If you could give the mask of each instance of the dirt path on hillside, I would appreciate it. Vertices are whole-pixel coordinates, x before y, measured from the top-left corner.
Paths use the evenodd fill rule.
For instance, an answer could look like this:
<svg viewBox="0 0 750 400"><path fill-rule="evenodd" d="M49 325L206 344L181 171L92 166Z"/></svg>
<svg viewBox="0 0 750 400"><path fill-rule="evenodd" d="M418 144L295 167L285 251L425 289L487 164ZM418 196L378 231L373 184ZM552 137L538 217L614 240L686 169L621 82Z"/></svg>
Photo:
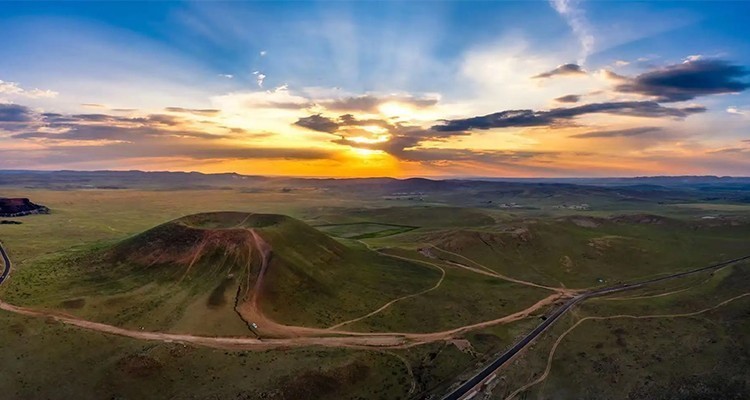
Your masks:
<svg viewBox="0 0 750 400"><path fill-rule="evenodd" d="M525 318L542 308L552 304L556 301L568 296L567 293L556 293L545 298L525 309L500 318L439 332L427 333L408 333L396 332L378 333L358 332L336 329L339 327L319 328L285 325L266 317L258 303L258 296L262 288L263 279L267 271L272 254L272 248L258 233L251 229L250 231L254 239L255 245L261 256L261 268L256 282L251 300L240 305L237 310L247 323L256 323L261 334L265 337L280 338L275 340L311 338L316 337L320 339L331 339L332 343L345 343L344 337L354 337L358 338L352 342L359 344L367 338L377 338L378 342L388 337L404 339L413 345L444 340L450 340L463 333L495 325L513 322ZM400 299L397 299L369 314L374 315L388 307ZM438 284L428 290L433 290L441 284L445 276L442 276ZM338 334L336 338L325 337ZM420 293L407 296L412 297ZM401 341L398 345L405 345ZM271 338L263 341L268 342Z"/></svg>
<svg viewBox="0 0 750 400"><path fill-rule="evenodd" d="M485 266L457 253L433 246L431 248L422 250L422 252L425 256L438 259L460 268L484 275L490 276L518 284L539 288L569 295L575 295L580 290L569 289L562 287L552 287L543 285L506 276L499 273ZM477 268L450 260L441 258L430 251L433 249L447 253L463 259L480 268Z"/></svg>
<svg viewBox="0 0 750 400"><path fill-rule="evenodd" d="M261 332L276 337L269 339L258 339L247 337L216 337L126 329L103 323L85 320L65 313L17 306L0 301L0 309L25 316L51 319L69 325L93 331L144 340L188 343L204 346L229 349L259 350L317 345L332 347L373 348L406 348L431 342L451 340L467 332L523 319L563 298L565 294L557 293L545 298L525 309L503 317L439 332L423 333L411 333L391 332L375 333L357 332L335 329L316 328L282 325L268 318L262 312L258 304L259 295L271 257L271 247L255 230L249 229L256 248L261 258L261 266L251 299L238 307L238 312L248 321L258 323ZM437 284L428 290L433 290L441 284L445 276L445 271L435 264L444 273Z"/></svg>
<svg viewBox="0 0 750 400"><path fill-rule="evenodd" d="M396 332L368 333L280 325L267 320L269 324L275 324L274 328L283 333L296 335L295 337L267 339L258 339L246 337L215 337L134 330L122 328L49 311L16 306L0 301L0 309L18 314L32 317L49 318L66 324L93 331L144 340L187 343L216 348L244 350L262 350L316 345L330 347L371 348L406 348L428 343L450 340L471 331L516 321L525 318L542 308L552 304L559 299L561 295L551 295L526 309L504 317L440 332L424 333L400 333Z"/></svg>
<svg viewBox="0 0 750 400"><path fill-rule="evenodd" d="M404 300L425 294L439 288L443 281L446 275L446 273L444 269L436 264L422 261L414 260L403 257L392 255L388 255L389 257L393 257L414 262L420 262L431 266L441 271L441 276L436 284L432 287L419 292L403 296L390 301L379 308L363 316L339 323L326 329L332 330L357 322L375 315L383 311L398 302Z"/></svg>
<svg viewBox="0 0 750 400"><path fill-rule="evenodd" d="M548 376L551 370L554 357L556 351L563 339L585 321L592 320L603 320L623 318L636 319L669 318L689 317L705 313L719 308L727 304L745 297L750 296L750 291L726 300L716 305L699 311L687 313L666 314L646 315L623 315L601 316L593 316L585 317L579 320L572 326L558 337L549 353L545 370L538 378L533 381L528 383L507 396L505 400L511 400L520 393L544 381Z"/></svg>

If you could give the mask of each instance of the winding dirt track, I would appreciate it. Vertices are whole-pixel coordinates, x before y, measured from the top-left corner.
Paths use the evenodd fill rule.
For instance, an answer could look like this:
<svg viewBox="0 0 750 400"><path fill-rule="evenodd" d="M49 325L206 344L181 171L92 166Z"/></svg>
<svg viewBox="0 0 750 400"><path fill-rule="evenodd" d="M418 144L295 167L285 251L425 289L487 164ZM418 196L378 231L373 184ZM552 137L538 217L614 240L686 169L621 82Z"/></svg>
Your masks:
<svg viewBox="0 0 750 400"><path fill-rule="evenodd" d="M0 301L0 309L18 314L34 317L49 318L70 325L89 330L144 340L187 343L210 347L229 349L260 350L318 345L329 347L372 348L406 348L428 343L453 339L467 332L492 326L516 321L527 317L537 310L552 304L559 299L560 295L550 295L528 308L505 317L444 331L428 333L399 333L395 332L379 333L370 333L291 326L276 324L284 333L293 333L300 336L295 337L260 340L246 337L215 337L181 334L132 330L52 312L16 306Z"/></svg>
<svg viewBox="0 0 750 400"><path fill-rule="evenodd" d="M433 263L417 260L415 260L404 257L393 255L389 255L387 256L414 262L419 262L430 266L436 268L441 271L441 276L436 284L429 288L419 292L403 296L390 301L379 308L363 316L339 323L328 328L328 330L334 330L343 326L368 318L381 312L398 302L404 300L425 294L439 288L443 281L446 275L445 269Z"/></svg>
<svg viewBox="0 0 750 400"><path fill-rule="evenodd" d="M33 309L14 305L0 301L0 309L10 312L31 317L49 318L65 324L89 330L143 340L188 343L196 345L226 349L257 350L310 346L315 345L330 347L371 348L406 348L433 342L450 340L467 332L523 319L535 312L565 297L562 293L553 294L525 309L503 317L444 331L427 333L407 333L391 332L375 333L357 332L335 329L315 328L283 325L275 322L264 315L258 306L257 297L262 285L262 281L269 264L271 248L256 231L250 230L255 242L255 246L261 255L261 266L252 299L239 310L246 320L259 321L263 326L263 332L281 335L286 337L260 340L248 337L218 337L134 330L82 319L74 316L52 311ZM10 270L10 260L5 258L6 270ZM437 285L428 290L433 290L442 282L445 271ZM0 245L0 252L6 257L8 256Z"/></svg>
<svg viewBox="0 0 750 400"><path fill-rule="evenodd" d="M538 378L526 384L507 396L505 400L511 400L520 393L544 381L548 376L551 370L554 356L559 345L565 337L585 321L594 320L602 320L623 318L634 319L672 318L687 317L693 316L712 311L732 302L748 296L750 296L749 292L728 299L716 305L699 311L687 313L646 315L623 315L601 316L591 316L582 318L558 337L550 351L545 370Z"/></svg>
<svg viewBox="0 0 750 400"><path fill-rule="evenodd" d="M573 295L578 292L581 290L573 290L560 287L553 287L542 285L532 282L521 280L503 275L497 272L492 269L462 255L437 247L433 246L422 253L427 257L436 258L455 266L473 272L497 278L511 282L527 286L534 287L566 294ZM460 263L454 261L441 258L430 251L428 251L434 249L460 258L480 268L473 267Z"/></svg>

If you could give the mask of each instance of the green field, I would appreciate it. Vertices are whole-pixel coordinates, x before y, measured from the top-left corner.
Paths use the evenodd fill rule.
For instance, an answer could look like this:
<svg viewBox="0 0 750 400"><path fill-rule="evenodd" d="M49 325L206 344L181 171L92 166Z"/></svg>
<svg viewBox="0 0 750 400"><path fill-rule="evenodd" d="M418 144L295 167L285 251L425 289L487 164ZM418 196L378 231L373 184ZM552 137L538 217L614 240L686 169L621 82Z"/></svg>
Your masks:
<svg viewBox="0 0 750 400"><path fill-rule="evenodd" d="M293 327L323 329L334 326L347 332L397 334L445 332L517 314L559 291L631 282L686 270L746 254L750 237L750 217L743 205L718 203L622 204L596 193L591 210L577 211L552 207L561 202L585 201L585 196L560 199L532 192L483 203L488 195L477 193L475 197L450 192L426 194L422 203L358 196L334 196L324 191L218 190L57 190L8 188L2 196L23 196L51 208L51 214L17 218L21 225L0 225L0 237L15 265L10 277L0 288L1 301L136 330L228 337L256 337L237 311L238 293L248 292L257 278L262 259L246 233L253 228L272 248L259 306L268 319ZM467 377L531 329L555 306L552 302L514 320L471 329L406 348L363 349L310 346L271 350L214 349L197 345L135 339L94 332L42 318L25 317L0 310L0 363L13 367L0 378L0 390L18 398L161 398L377 399L420 398L443 393L458 380ZM743 294L750 283L750 266L742 265L585 303L575 308L511 365L501 370L488 395L502 400L543 375L553 343L582 318L595 317L582 322L560 339L547 378L516 394L520 399L611 398L747 398L749 364L746 309L750 297L740 297L722 307L694 316L646 319L608 318L616 315L677 314L698 311ZM497 201L521 200L529 207L501 209ZM90 365L102 366L85 381L70 378L90 371ZM294 340L294 335L276 332L269 336ZM669 397L676 390L700 397ZM248 217L245 213L273 214L282 216ZM235 211L239 214L202 214L215 211ZM160 386L159 394L145 391ZM317 332L314 336L342 336ZM198 255L186 262L185 254Z"/></svg>
<svg viewBox="0 0 750 400"><path fill-rule="evenodd" d="M363 239L383 237L394 235L410 231L417 228L416 226L410 226L389 224L361 222L359 223L331 224L319 225L314 225L314 227L333 236L351 239Z"/></svg>

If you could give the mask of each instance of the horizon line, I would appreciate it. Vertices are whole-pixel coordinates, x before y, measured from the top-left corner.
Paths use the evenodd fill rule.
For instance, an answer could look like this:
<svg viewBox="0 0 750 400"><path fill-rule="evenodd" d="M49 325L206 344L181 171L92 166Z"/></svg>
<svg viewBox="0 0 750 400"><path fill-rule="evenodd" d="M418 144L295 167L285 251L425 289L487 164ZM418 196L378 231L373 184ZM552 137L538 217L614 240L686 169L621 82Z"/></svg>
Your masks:
<svg viewBox="0 0 750 400"><path fill-rule="evenodd" d="M247 177L266 178L312 179L352 180L383 179L403 180L416 179L421 179L437 181L462 180L480 181L485 180L592 180L620 179L687 178L746 179L750 179L750 175L746 176L738 175L713 175L709 174L699 175L650 175L606 176L479 176L457 175L441 175L437 176L423 175L403 176L399 177L382 175L347 177L337 176L293 175L253 174L244 174L232 171L220 172L207 172L183 170L152 170L130 169L94 169L90 170L82 169L0 169L0 173L122 173L127 172L153 174L159 173L190 174L198 174L207 176L232 175Z"/></svg>

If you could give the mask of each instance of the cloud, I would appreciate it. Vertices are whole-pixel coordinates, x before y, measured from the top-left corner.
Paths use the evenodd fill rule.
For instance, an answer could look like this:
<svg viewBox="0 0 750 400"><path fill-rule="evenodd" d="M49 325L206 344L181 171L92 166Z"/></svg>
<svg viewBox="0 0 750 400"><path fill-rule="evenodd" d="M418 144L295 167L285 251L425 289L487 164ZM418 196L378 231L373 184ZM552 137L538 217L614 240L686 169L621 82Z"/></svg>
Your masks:
<svg viewBox="0 0 750 400"><path fill-rule="evenodd" d="M219 114L221 110L215 109L196 109L177 107L168 107L164 109L169 112L192 114L207 116L211 116Z"/></svg>
<svg viewBox="0 0 750 400"><path fill-rule="evenodd" d="M14 82L9 82L0 80L0 94L16 96L19 96L27 98L52 98L56 97L60 93L50 90L35 89L27 90L21 87L18 83Z"/></svg>
<svg viewBox="0 0 750 400"><path fill-rule="evenodd" d="M234 77L234 75L230 74L218 74L218 76L224 78L229 79L233 79Z"/></svg>
<svg viewBox="0 0 750 400"><path fill-rule="evenodd" d="M740 147L734 147L730 148L726 148L708 151L707 152L707 153L712 154L739 154L750 153L750 148Z"/></svg>
<svg viewBox="0 0 750 400"><path fill-rule="evenodd" d="M566 21L578 39L581 47L581 52L578 63L584 64L589 55L594 51L595 39L592 32L592 29L583 9L580 8L577 0L550 0L551 5Z"/></svg>
<svg viewBox="0 0 750 400"><path fill-rule="evenodd" d="M271 90L244 92L234 92L211 98L213 105L224 112L244 113L253 109L276 109L295 110L308 108L315 105L309 98L293 93L284 85Z"/></svg>
<svg viewBox="0 0 750 400"><path fill-rule="evenodd" d="M555 97L555 101L563 103L576 103L580 101L581 96L580 95L570 94L572 95L567 95L556 98Z"/></svg>
<svg viewBox="0 0 750 400"><path fill-rule="evenodd" d="M387 96L363 95L343 98L339 99L325 100L317 103L329 110L344 112L359 112L376 113L381 105L390 102L401 103L419 108L430 107L438 104L438 99L434 98L420 98L408 96L403 96L393 95Z"/></svg>
<svg viewBox="0 0 750 400"><path fill-rule="evenodd" d="M19 141L29 141L34 143L34 147L23 154L38 157L41 164L71 163L83 163L91 161L111 161L129 159L168 158L184 158L200 160L255 159L331 159L337 157L334 150L314 147L286 147L249 143L250 139L261 140L275 135L267 132L254 133L236 128L228 128L204 122L198 124L175 115L153 114L136 117L126 117L104 114L83 114L37 113L27 107L13 104L0 104L0 129L12 132L9 138ZM205 132L200 124L206 124L214 133Z"/></svg>
<svg viewBox="0 0 750 400"><path fill-rule="evenodd" d="M425 142L443 142L453 137L470 135L470 132L444 132L398 123L391 123L384 119L358 119L350 114L345 114L335 118L328 117L317 114L301 118L294 124L320 132L330 133L338 136L332 142L341 145L358 148L383 151L404 160L407 149L418 146ZM376 127L380 130L373 132L372 127Z"/></svg>
<svg viewBox="0 0 750 400"><path fill-rule="evenodd" d="M440 131L463 131L473 129L484 129L514 127L553 126L572 120L581 115L600 113L629 116L657 118L662 117L683 118L693 114L707 111L703 106L692 106L681 108L671 108L662 106L652 101L632 101L630 102L618 102L594 103L568 108L556 108L545 111L536 111L528 109L518 110L507 110L491 114L464 119L444 120L442 125L435 125L432 129Z"/></svg>
<svg viewBox="0 0 750 400"><path fill-rule="evenodd" d="M336 153L328 149L314 148L257 147L245 145L227 145L214 142L210 143L202 142L173 141L169 143L151 140L136 142L117 142L94 146L84 145L74 145L56 146L43 149L35 149L24 152L24 162L34 158L38 165L56 165L73 163L78 164L96 162L105 162L110 163L122 160L136 160L141 164L150 159L187 159L191 162L206 161L274 159L279 160L329 160L336 157ZM0 166L5 161L0 156ZM15 164L3 164L7 168Z"/></svg>
<svg viewBox="0 0 750 400"><path fill-rule="evenodd" d="M254 75L256 76L256 81L257 85L261 88L263 87L263 84L266 77L266 75L259 71L254 71L253 74Z"/></svg>
<svg viewBox="0 0 750 400"><path fill-rule="evenodd" d="M37 113L25 106L12 104L0 104L0 129L14 133L11 137L15 139L29 139L49 141L130 141L136 142L151 137L193 138L214 140L238 136L229 128L213 125L209 126L215 133L204 132L200 123L190 122L177 115L163 114L152 114L134 117L127 117L105 114L81 114Z"/></svg>
<svg viewBox="0 0 750 400"><path fill-rule="evenodd" d="M745 115L750 115L750 111L735 106L731 106L726 109L727 113L744 116Z"/></svg>
<svg viewBox="0 0 750 400"><path fill-rule="evenodd" d="M599 72L602 77L607 80L617 82L624 82L629 81L629 78L623 75L618 74L612 71L604 69Z"/></svg>
<svg viewBox="0 0 750 400"><path fill-rule="evenodd" d="M750 82L741 79L750 76L750 70L744 66L735 65L723 60L710 60L696 59L650 71L637 76L617 86L615 90L622 93L634 93L652 97L661 102L673 102L690 100L700 96L729 93L738 93L750 88Z"/></svg>
<svg viewBox="0 0 750 400"><path fill-rule="evenodd" d="M208 139L218 139L225 138L225 136L194 131L178 130L167 130L154 127L145 126L137 127L117 127L98 125L79 125L60 132L51 132L40 129L32 131L14 134L12 137L18 139L41 139L55 141L111 141L136 142L149 137L195 138Z"/></svg>
<svg viewBox="0 0 750 400"><path fill-rule="evenodd" d="M6 104L0 103L0 122L28 122L33 121L34 114L32 110L25 106L14 104Z"/></svg>
<svg viewBox="0 0 750 400"><path fill-rule="evenodd" d="M587 74L582 68L582 67L576 64L569 63L561 65L552 70L545 72L539 74L532 77L534 79L539 79L550 78L556 76L578 76Z"/></svg>
<svg viewBox="0 0 750 400"><path fill-rule="evenodd" d="M406 161L427 162L438 162L442 161L459 162L474 162L490 164L495 166L500 165L518 165L520 162L543 158L554 158L557 154L556 152L530 151L492 150L456 149L448 148L420 148L402 151L400 158Z"/></svg>
<svg viewBox="0 0 750 400"><path fill-rule="evenodd" d="M662 132L662 128L658 127L640 127L636 128L613 130L593 131L569 136L575 138L602 138L625 137L629 137L642 135L650 133Z"/></svg>
<svg viewBox="0 0 750 400"><path fill-rule="evenodd" d="M317 114L306 117L302 117L297 120L294 124L308 129L320 132L331 133L336 132L339 128L339 123L330 118L319 115L321 114Z"/></svg>
<svg viewBox="0 0 750 400"><path fill-rule="evenodd" d="M371 127L378 127L390 131L397 129L401 125L389 123L387 120L374 118L368 119L359 119L350 114L343 114L336 118L327 117L320 114L317 114L299 118L294 124L308 129L320 132L333 133L341 129L366 126Z"/></svg>

